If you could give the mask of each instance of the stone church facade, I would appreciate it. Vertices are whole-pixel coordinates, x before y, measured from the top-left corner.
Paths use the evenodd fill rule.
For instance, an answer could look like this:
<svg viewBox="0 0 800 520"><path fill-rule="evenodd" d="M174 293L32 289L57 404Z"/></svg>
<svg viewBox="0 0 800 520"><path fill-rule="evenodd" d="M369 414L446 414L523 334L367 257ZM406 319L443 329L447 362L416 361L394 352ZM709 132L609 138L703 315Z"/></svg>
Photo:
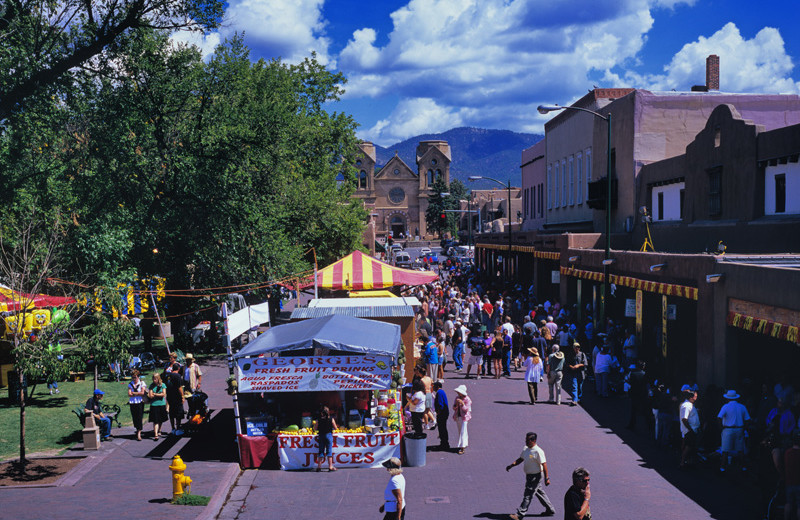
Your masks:
<svg viewBox="0 0 800 520"><path fill-rule="evenodd" d="M425 215L428 205L428 199L433 193L431 186L437 178L441 177L448 187L450 182L451 151L448 142L440 140L420 141L416 151L416 171L408 165L396 154L376 173L376 154L374 145L368 141L358 144L361 152L356 162L357 174L357 189L353 196L361 200L374 219L376 236L386 238L391 233L396 238L418 235L422 237L428 237Z"/></svg>

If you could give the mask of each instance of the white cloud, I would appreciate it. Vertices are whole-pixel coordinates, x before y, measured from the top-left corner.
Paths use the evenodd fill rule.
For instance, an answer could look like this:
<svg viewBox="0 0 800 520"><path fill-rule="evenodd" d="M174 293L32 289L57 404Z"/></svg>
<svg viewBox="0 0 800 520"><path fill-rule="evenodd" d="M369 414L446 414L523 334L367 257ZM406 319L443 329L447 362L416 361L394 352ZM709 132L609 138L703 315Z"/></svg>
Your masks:
<svg viewBox="0 0 800 520"><path fill-rule="evenodd" d="M315 51L319 62L325 65L335 65L328 52L330 41L325 35L325 23L322 12L324 0L294 0L290 2L283 0L230 0L222 25L218 31L210 33L204 37L199 34L180 32L171 35L174 40L197 45L205 57L209 55L219 43L237 33L245 33L245 42L252 51L253 57L280 58L289 63L298 63Z"/></svg>
<svg viewBox="0 0 800 520"><path fill-rule="evenodd" d="M645 43L645 36L654 23L650 10L689 2L673 0L597 0L589 8L583 0L563 0L559 2L542 2L538 0L413 0L391 14L393 26L385 46L376 46L376 33L371 27L358 30L339 56L339 64L348 78L347 98L394 96L404 99L390 116L365 132L372 139L391 135L403 138L413 135L409 122L412 118L425 131L432 131L433 119L425 127L421 116L410 117L406 112L414 100L423 99L467 125L519 129L531 127L532 119L539 130L544 119L534 115L537 103L572 102L593 86L590 77L634 59Z"/></svg>
<svg viewBox="0 0 800 520"><path fill-rule="evenodd" d="M361 133L361 137L381 145L388 145L401 140L409 136L425 133L434 133L443 131L463 124L462 114L455 110L438 105L434 100L427 98L402 99L387 119L380 120L371 128Z"/></svg>
<svg viewBox="0 0 800 520"><path fill-rule="evenodd" d="M743 38L736 24L728 23L710 37L699 37L697 41L686 44L664 68L666 74L656 75L640 75L630 72L624 73L622 77L609 74L607 78L636 83L644 88L656 90L688 90L691 86L705 83L705 60L708 55L715 54L720 57L720 91L730 92L800 93L800 85L791 78L793 67L792 59L785 51L783 39L777 29L766 27L761 30L750 40Z"/></svg>
<svg viewBox="0 0 800 520"><path fill-rule="evenodd" d="M213 53L216 47L222 42L218 33L210 33L206 35L196 31L180 31L172 34L171 38L173 42L189 45L193 45L199 48L203 58Z"/></svg>

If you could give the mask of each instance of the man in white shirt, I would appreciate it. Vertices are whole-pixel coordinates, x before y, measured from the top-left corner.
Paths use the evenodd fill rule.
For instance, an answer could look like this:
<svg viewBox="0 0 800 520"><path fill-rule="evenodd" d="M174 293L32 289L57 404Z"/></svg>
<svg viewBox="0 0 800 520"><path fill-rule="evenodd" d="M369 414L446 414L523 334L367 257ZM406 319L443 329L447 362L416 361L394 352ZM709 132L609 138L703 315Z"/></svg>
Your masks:
<svg viewBox="0 0 800 520"><path fill-rule="evenodd" d="M721 438L722 462L719 470L723 472L731 465L734 457L740 457L744 451L744 427L746 422L750 421L750 417L746 407L738 402L739 394L734 390L730 390L723 396L728 402L721 409L718 415L722 429ZM742 467L743 471L747 468Z"/></svg>
<svg viewBox="0 0 800 520"><path fill-rule="evenodd" d="M679 410L680 428L682 439L682 448L680 464L680 468L686 468L689 460L697 446L697 434L700 428L700 422L698 413L694 403L697 398L697 393L687 388L683 393L685 400L680 406Z"/></svg>
<svg viewBox="0 0 800 520"><path fill-rule="evenodd" d="M517 465L524 464L523 468L526 476L526 482L523 500L516 513L508 516L513 520L518 520L524 517L534 494L546 510L541 516L555 516L555 509L545 491L541 486L543 475L545 486L549 486L550 482L545 454L541 448L537 446L537 434L529 431L526 435L526 446L518 458L512 463L506 467L506 471Z"/></svg>

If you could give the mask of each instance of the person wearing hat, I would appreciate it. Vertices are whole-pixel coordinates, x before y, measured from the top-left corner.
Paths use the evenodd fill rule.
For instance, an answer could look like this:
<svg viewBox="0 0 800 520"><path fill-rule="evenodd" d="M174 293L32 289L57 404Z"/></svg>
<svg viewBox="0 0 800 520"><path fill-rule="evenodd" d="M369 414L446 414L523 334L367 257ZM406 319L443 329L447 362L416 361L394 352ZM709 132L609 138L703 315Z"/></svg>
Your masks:
<svg viewBox="0 0 800 520"><path fill-rule="evenodd" d="M461 372L463 368L464 346L464 342L467 336L468 328L464 327L460 318L457 318L454 324L453 334L451 339L454 363L456 372Z"/></svg>
<svg viewBox="0 0 800 520"><path fill-rule="evenodd" d="M559 345L552 345L552 352L548 357L548 378L549 402L561 405L561 390L563 375L563 368L565 363L564 358L564 354L560 350Z"/></svg>
<svg viewBox="0 0 800 520"><path fill-rule="evenodd" d="M396 457L392 457L381 464L387 469L391 477L384 491L384 503L379 507L379 512L385 513L384 520L402 520L405 516L405 490L406 484L401 465L400 459Z"/></svg>
<svg viewBox="0 0 800 520"><path fill-rule="evenodd" d="M184 369L184 379L188 385L188 389L192 394L200 389L202 380L202 372L199 366L195 361L194 356L190 353L185 355L185 361L186 365Z"/></svg>
<svg viewBox="0 0 800 520"><path fill-rule="evenodd" d="M751 420L746 407L737 401L740 397L738 393L734 390L728 390L723 396L728 402L722 406L718 415L722 429L721 436L721 450L723 455L721 464L720 471L723 472L730 468L734 458L740 458L744 452L744 428L746 423ZM747 468L742 467L743 471Z"/></svg>
<svg viewBox="0 0 800 520"><path fill-rule="evenodd" d="M567 365L569 371L572 395L571 406L577 406L582 398L583 384L585 377L585 373L588 362L586 355L581 350L581 346L578 342L574 342L569 362Z"/></svg>
<svg viewBox="0 0 800 520"><path fill-rule="evenodd" d="M466 386L462 384L458 386L454 389L457 395L453 407L454 412L453 417L458 427L459 432L457 446L459 454L464 454L465 450L468 446L469 441L468 436L468 423L471 419L471 400L468 395Z"/></svg>
<svg viewBox="0 0 800 520"><path fill-rule="evenodd" d="M99 389L95 389L93 395L87 401L85 405L84 412L87 415L92 415L97 423L99 423L101 439L103 441L108 440L111 436L111 419L103 413L100 403L104 395L103 391Z"/></svg>
<svg viewBox="0 0 800 520"><path fill-rule="evenodd" d="M538 383L542 381L544 372L544 367L537 347L529 347L526 352L527 356L523 364L525 371L525 379L527 386L531 405L535 405L538 397Z"/></svg>

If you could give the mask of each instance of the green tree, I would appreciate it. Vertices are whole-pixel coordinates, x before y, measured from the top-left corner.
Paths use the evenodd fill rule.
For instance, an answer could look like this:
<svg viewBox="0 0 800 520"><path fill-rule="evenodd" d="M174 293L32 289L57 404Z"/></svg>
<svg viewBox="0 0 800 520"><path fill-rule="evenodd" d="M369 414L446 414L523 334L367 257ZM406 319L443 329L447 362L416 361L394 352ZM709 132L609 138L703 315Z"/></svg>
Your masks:
<svg viewBox="0 0 800 520"><path fill-rule="evenodd" d="M92 317L92 323L85 328L77 338L76 345L83 361L93 364L94 370L94 389L98 388L98 377L100 368L105 367L113 363L126 363L130 356L130 339L133 333L133 324L125 319L114 319L103 313L97 312Z"/></svg>
<svg viewBox="0 0 800 520"><path fill-rule="evenodd" d="M459 181L453 181L449 187L444 181L442 177L436 179L431 187L433 194L428 198L429 203L426 213L427 230L438 233L443 238L446 232L454 233L458 220L458 213L453 211L459 209L459 200L463 197L464 187ZM449 190L454 187L459 191L455 194ZM446 215L444 219L440 218L442 214ZM441 195L446 192L448 195ZM459 184L454 186L456 182Z"/></svg>
<svg viewBox="0 0 800 520"><path fill-rule="evenodd" d="M57 334L71 328L71 324L62 324L58 327L49 327L33 335L22 331L28 316L35 312L33 296L42 292L49 277L59 275L59 249L62 233L62 225L59 219L50 219L34 206L30 206L27 221L5 221L0 229L0 283L15 294L15 300L5 318L7 324L16 322L16 329L10 332L14 365L18 380L20 412L19 421L19 463L24 473L26 462L26 382L44 378L58 379L64 375L65 367L57 358L57 352L48 347L58 340Z"/></svg>
<svg viewBox="0 0 800 520"><path fill-rule="evenodd" d="M181 29L202 30L216 27L220 23L225 3L221 0L141 0L102 2L94 0L69 0L63 1L41 0L6 0L0 4L0 39L4 52L0 52L0 121L21 109L32 96L48 92L70 81L70 71L83 67L91 67L109 59L119 41L134 32L150 29L173 30Z"/></svg>

